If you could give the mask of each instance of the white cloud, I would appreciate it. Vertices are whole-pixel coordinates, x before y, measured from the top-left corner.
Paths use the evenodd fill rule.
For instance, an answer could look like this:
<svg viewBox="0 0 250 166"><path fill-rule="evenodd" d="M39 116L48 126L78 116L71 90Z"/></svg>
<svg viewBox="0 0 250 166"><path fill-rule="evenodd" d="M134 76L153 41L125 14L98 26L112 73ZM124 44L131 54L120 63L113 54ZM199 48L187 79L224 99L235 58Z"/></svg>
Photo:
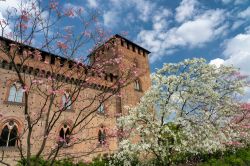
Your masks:
<svg viewBox="0 0 250 166"><path fill-rule="evenodd" d="M112 11L105 12L103 15L104 25L107 27L111 28L117 26L117 24L119 20L118 13L116 11L110 10Z"/></svg>
<svg viewBox="0 0 250 166"><path fill-rule="evenodd" d="M151 62L153 62L159 59L163 56L171 53L180 47L184 47L184 46L192 48L197 47L201 47L206 43L215 39L221 36L228 31L225 30L229 27L225 22L225 16L226 14L224 10L208 10L203 12L203 14L194 16L193 20L187 21L183 23L178 27L174 27L170 29L164 28L156 28L154 25L152 30L143 30L138 34L137 39L145 48L149 49L152 53L150 58ZM165 21L169 18L165 17ZM162 26L157 26L160 27Z"/></svg>
<svg viewBox="0 0 250 166"><path fill-rule="evenodd" d="M248 26L244 28L246 32L246 33L250 34L250 26Z"/></svg>
<svg viewBox="0 0 250 166"><path fill-rule="evenodd" d="M221 2L225 4L234 3L236 5L243 4L247 2L249 0L220 0L223 1Z"/></svg>
<svg viewBox="0 0 250 166"><path fill-rule="evenodd" d="M97 0L87 0L88 6L91 8L97 8L98 6L99 5Z"/></svg>
<svg viewBox="0 0 250 166"><path fill-rule="evenodd" d="M238 68L240 69L243 74L250 75L250 64L249 66L250 58L250 33L246 32L247 33L243 33L239 34L232 38L226 41L224 45L224 49L223 54L225 58L223 59L218 58L211 61L209 62L212 64L218 64L233 65Z"/></svg>
<svg viewBox="0 0 250 166"><path fill-rule="evenodd" d="M37 2L32 0L22 0L24 1L17 0L13 0L7 1L8 0L4 1L0 1L0 20L6 20L9 14L12 16L16 14L20 14L21 12L21 8L25 9L26 8L30 9L32 6L32 4L34 4L36 9L38 9L39 8ZM6 35L10 33L14 29L12 29L14 25L13 20L9 19L8 21L8 25L4 30L4 34ZM42 15L43 19L44 18L47 16L47 12L43 12ZM32 14L36 13L35 12L35 10L33 10L29 12ZM10 37L10 35L9 35L5 37Z"/></svg>
<svg viewBox="0 0 250 166"><path fill-rule="evenodd" d="M1 27L0 31L0 35L2 35L2 30L4 35L5 36L11 32L11 29L9 25L7 25L4 23L2 22L5 21L6 22L5 18L2 14L1 12L0 15L0 21L1 23L0 24L2 24L2 26L6 26L3 30Z"/></svg>
<svg viewBox="0 0 250 166"><path fill-rule="evenodd" d="M131 0L131 2L135 4L136 8L139 12L140 15L139 16L140 19L145 22L148 21L149 17L151 16L152 12L154 12L155 7L156 7L155 3L150 2L152 1L140 0Z"/></svg>
<svg viewBox="0 0 250 166"><path fill-rule="evenodd" d="M128 0L124 1L120 0L109 0L109 3L107 3L109 8L109 10L104 11L103 14L103 23L106 27L111 28L118 27L116 26L120 23L124 25L128 25L135 22L136 20L138 21L139 20L145 22L151 20L154 15L154 13L158 11L159 9L155 8L158 6L153 1L147 0ZM132 10L133 12L130 11Z"/></svg>
<svg viewBox="0 0 250 166"><path fill-rule="evenodd" d="M238 20L234 22L231 28L233 30L237 29L238 28L244 24L246 22L242 20Z"/></svg>
<svg viewBox="0 0 250 166"><path fill-rule="evenodd" d="M84 8L82 6L71 4L73 3L67 3L63 5L64 10L67 10L65 11L70 10L72 9L74 13L74 16L72 17L76 17L79 10L80 11L84 11Z"/></svg>
<svg viewBox="0 0 250 166"><path fill-rule="evenodd" d="M250 19L250 7L248 7L244 9L236 7L234 9L229 12L230 13L230 17L232 22L231 30L235 30L247 24Z"/></svg>
<svg viewBox="0 0 250 166"><path fill-rule="evenodd" d="M250 59L250 33L242 33L235 36L235 37L227 41L225 45L225 49L223 53L227 59L225 61L226 64L232 64L237 67L240 68L242 73L250 75L250 64L249 66Z"/></svg>
<svg viewBox="0 0 250 166"><path fill-rule="evenodd" d="M234 3L237 4L243 4L249 1L247 0L235 0Z"/></svg>
<svg viewBox="0 0 250 166"><path fill-rule="evenodd" d="M231 0L221 0L224 4L228 4L229 3L233 1Z"/></svg>
<svg viewBox="0 0 250 166"><path fill-rule="evenodd" d="M182 22L193 17L196 13L197 11L196 7L198 4L199 3L195 0L182 0L182 1L178 7L176 9L176 14L175 18L178 22Z"/></svg>
<svg viewBox="0 0 250 166"><path fill-rule="evenodd" d="M250 33L246 32L247 33L243 33L239 34L232 38L226 41L224 45L224 50L223 54L225 58L223 59L218 58L210 61L210 64L214 64L218 66L222 64L227 65L232 65L235 67L239 68L241 73L244 75L250 75L250 64L249 66L250 60ZM250 88L248 87L249 88L245 88L245 94L243 98L242 99L243 101L250 102Z"/></svg>
<svg viewBox="0 0 250 166"><path fill-rule="evenodd" d="M161 9L157 9L159 10L155 12L153 17L152 19L153 25L153 29L158 30L167 29L168 25L168 23L166 19L167 18L172 15L171 11L169 9L163 8L159 8Z"/></svg>
<svg viewBox="0 0 250 166"><path fill-rule="evenodd" d="M193 21L189 21L184 23L178 28L176 30L175 34L176 36L180 36L185 44L186 45L190 45L188 46L193 47L201 45L209 41L210 41L223 31L225 27L221 24L224 22L224 17L221 15L225 12L221 10L211 10L206 12L202 15L197 17Z"/></svg>
<svg viewBox="0 0 250 166"><path fill-rule="evenodd" d="M245 95L243 99L244 101L250 103L250 88L248 87L246 88L245 89Z"/></svg>
<svg viewBox="0 0 250 166"><path fill-rule="evenodd" d="M242 18L249 18L250 16L250 7L248 7L248 8L238 14L239 17Z"/></svg>
<svg viewBox="0 0 250 166"><path fill-rule="evenodd" d="M216 58L216 59L211 60L209 64L214 65L217 67L219 67L225 63L225 60L224 60L220 58Z"/></svg>
<svg viewBox="0 0 250 166"><path fill-rule="evenodd" d="M0 14L1 12L3 16L6 17L7 11L11 11L13 15L13 13L15 10L19 15L22 7L24 10L25 8L30 9L34 4L36 9L40 8L39 7L38 2L35 0L8 0L2 1L0 0ZM34 10L32 11L30 12L32 12L36 11Z"/></svg>
<svg viewBox="0 0 250 166"><path fill-rule="evenodd" d="M117 12L115 13L120 13L124 11L125 10L131 10L131 8L137 9L134 11L138 12L134 16L145 22L149 20L154 12L158 10L156 5L153 1L147 0L128 0L124 1L120 0L110 0L110 6L114 12L115 11Z"/></svg>
<svg viewBox="0 0 250 166"><path fill-rule="evenodd" d="M10 1L0 1L0 13L4 16L6 16L7 12L7 10L13 10L14 8L18 8L20 4L20 1L18 0L12 0Z"/></svg>

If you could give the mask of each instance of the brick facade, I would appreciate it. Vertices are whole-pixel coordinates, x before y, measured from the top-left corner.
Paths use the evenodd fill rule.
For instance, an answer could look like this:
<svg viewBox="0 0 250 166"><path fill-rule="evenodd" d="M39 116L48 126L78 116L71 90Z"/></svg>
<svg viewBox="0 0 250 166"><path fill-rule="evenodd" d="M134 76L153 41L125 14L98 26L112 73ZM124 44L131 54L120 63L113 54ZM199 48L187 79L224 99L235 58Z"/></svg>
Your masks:
<svg viewBox="0 0 250 166"><path fill-rule="evenodd" d="M83 123L81 126L85 125L84 129L74 135L75 138L94 138L96 139L91 139L70 147L66 147L61 150L58 156L63 158L71 156L76 156L75 161L88 160L97 155L97 154L112 153L118 148L118 141L117 137L113 137L111 136L107 138L108 146L98 146L97 136L101 125L102 125L108 128L116 128L117 113L126 114L124 107L125 105L135 106L139 101L143 94L151 85L150 76L150 72L148 60L148 51L121 36L117 35L116 34L115 39L116 44L115 49L119 51L124 57L122 63L129 66L136 65L138 68L143 70L143 75L137 78L140 88L136 90L134 82L131 83L121 89L122 97L113 96L103 103L107 114L104 115L97 112L89 121L89 123ZM0 112L2 116L0 118L0 130L1 132L8 122L8 121L12 120L17 127L18 133L22 134L26 124L24 120L25 119L23 111L24 106L23 103L8 102L8 98L10 90L10 86L18 79L15 72L12 67L8 62L6 57L0 50ZM92 84L85 90L80 93L76 102L72 105L71 109L63 112L60 118L49 136L49 140L46 145L43 155L47 156L46 152L50 150L57 142L58 135L65 124L69 127L73 124L72 119L75 119L77 115L77 111L83 107L88 102L81 101L81 98L91 95L103 90L108 87L108 81L112 81L112 75L105 76L105 81L101 78L97 79L97 82ZM27 65L25 71L31 79L33 74L44 72L43 74L46 75L46 69L51 63L55 64L60 63L58 59L53 57L54 55L46 56L44 61L48 60L50 64L46 64L40 61L31 60ZM4 160L8 163L16 162L20 158L18 150L16 147L0 147L1 153L4 151ZM45 122L41 120L34 129L34 137L32 140L32 153L35 153L42 141L38 139L43 135L42 127ZM43 98L35 93L31 93L29 100L29 107L34 113L41 108L41 104L43 103ZM110 67L108 70L115 75L120 72L114 67ZM74 80L68 80L62 76L60 77L65 80L70 85ZM85 156L94 147L95 147L93 152L89 155ZM62 98L58 98L56 101L61 102ZM26 134L21 138L27 138ZM23 143L25 146L25 139L23 139ZM47 79L45 76L43 80ZM106 57L109 58L107 53ZM5 39L1 39L3 42Z"/></svg>

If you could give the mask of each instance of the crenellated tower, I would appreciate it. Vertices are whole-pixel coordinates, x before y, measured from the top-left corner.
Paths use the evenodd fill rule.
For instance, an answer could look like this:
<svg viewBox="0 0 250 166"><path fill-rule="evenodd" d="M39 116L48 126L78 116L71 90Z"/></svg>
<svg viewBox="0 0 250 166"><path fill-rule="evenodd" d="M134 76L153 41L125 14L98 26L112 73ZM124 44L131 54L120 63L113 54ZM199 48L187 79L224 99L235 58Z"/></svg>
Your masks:
<svg viewBox="0 0 250 166"><path fill-rule="evenodd" d="M121 97L120 102L118 98L118 104L122 105L121 106L121 110L124 114L124 106L134 106L139 103L140 99L143 95L149 88L151 85L150 75L149 58L148 56L150 52L147 50L127 39L126 38L119 35L115 35L116 39L118 53L122 54L123 59L122 63L128 66L136 66L136 70L138 70L138 77L134 77L133 80L128 85L121 89Z"/></svg>

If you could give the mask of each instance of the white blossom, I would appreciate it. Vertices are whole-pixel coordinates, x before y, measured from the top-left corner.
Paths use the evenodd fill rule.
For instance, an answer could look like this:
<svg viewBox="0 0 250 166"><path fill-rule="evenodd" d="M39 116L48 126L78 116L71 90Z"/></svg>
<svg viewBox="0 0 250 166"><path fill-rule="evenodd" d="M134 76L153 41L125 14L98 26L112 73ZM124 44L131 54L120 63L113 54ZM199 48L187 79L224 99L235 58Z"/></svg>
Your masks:
<svg viewBox="0 0 250 166"><path fill-rule="evenodd" d="M242 95L242 90L245 85L245 80L238 77L236 69L230 66L222 66L218 67L207 64L204 59L189 59L176 64L164 64L163 68L151 75L153 85L145 94L141 99L140 103L134 108L129 108L129 114L120 118L119 123L120 127L129 131L129 136L123 139L120 143L121 150L114 156L127 162L133 155L141 156L149 154L164 164L169 164L172 162L173 154L184 153L191 153L196 154L201 153L212 153L219 150L226 150L226 142L236 141L239 135L231 126L231 120L234 115L238 114L239 103L236 96Z"/></svg>

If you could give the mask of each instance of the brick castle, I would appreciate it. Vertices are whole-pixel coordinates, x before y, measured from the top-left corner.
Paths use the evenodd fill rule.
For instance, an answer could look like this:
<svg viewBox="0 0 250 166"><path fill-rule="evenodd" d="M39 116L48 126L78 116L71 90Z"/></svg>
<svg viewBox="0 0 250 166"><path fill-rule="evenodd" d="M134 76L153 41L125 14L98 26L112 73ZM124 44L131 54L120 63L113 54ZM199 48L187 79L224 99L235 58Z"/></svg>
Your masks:
<svg viewBox="0 0 250 166"><path fill-rule="evenodd" d="M111 39L115 44L113 49L121 51L123 58L123 64L128 66L135 65L140 69L144 69L144 73L126 86L120 89L121 97L113 96L100 105L99 105L94 114L88 122L81 125L82 129L73 137L80 138L84 138L85 141L71 146L62 148L57 156L63 158L73 156L76 161L87 160L99 154L108 154L112 153L118 149L119 138L110 136L105 132L105 128L115 128L117 124L117 114L126 114L124 106L128 105L133 106L137 104L144 93L151 86L150 76L150 72L148 55L150 52L120 35L116 35ZM26 146L25 138L28 136L24 131L26 127L24 112L24 100L23 91L18 83L18 78L13 65L8 59L4 53L0 51L0 131L1 135L0 142L0 156L4 151L3 161L10 163L14 163L20 159L20 153L17 146L21 141L24 147ZM92 96L95 94L109 89L109 83L116 82L116 75L119 74L115 66L111 66L106 70L106 74L97 78L95 82L88 84L88 88L78 94L77 100L73 104L69 104L67 110L63 112L48 138L45 149L42 156L48 156L47 152L49 152L58 141L58 137L67 140L68 134L73 122L77 115L79 110L86 104L85 99L88 96ZM40 50L42 54L42 60L30 59L28 63L20 69L24 77L31 78L35 77L46 82L50 77L53 66L64 68L67 70L71 69L71 62L67 61L62 57ZM41 145L40 139L43 135L43 128L46 123L42 116L35 127L31 141L32 149L32 153L36 151ZM30 94L28 103L30 111L36 113L36 111L41 109L44 99L38 92L34 91L35 92ZM59 72L55 77L69 86L80 81L73 76L71 77ZM7 46L15 42L5 38L0 38L1 46ZM62 93L62 96L57 98L58 103L66 103L67 95ZM110 59L108 51L102 56ZM27 49L34 49L33 47L26 46ZM90 74L95 78L95 73ZM102 145L103 142L108 144Z"/></svg>

